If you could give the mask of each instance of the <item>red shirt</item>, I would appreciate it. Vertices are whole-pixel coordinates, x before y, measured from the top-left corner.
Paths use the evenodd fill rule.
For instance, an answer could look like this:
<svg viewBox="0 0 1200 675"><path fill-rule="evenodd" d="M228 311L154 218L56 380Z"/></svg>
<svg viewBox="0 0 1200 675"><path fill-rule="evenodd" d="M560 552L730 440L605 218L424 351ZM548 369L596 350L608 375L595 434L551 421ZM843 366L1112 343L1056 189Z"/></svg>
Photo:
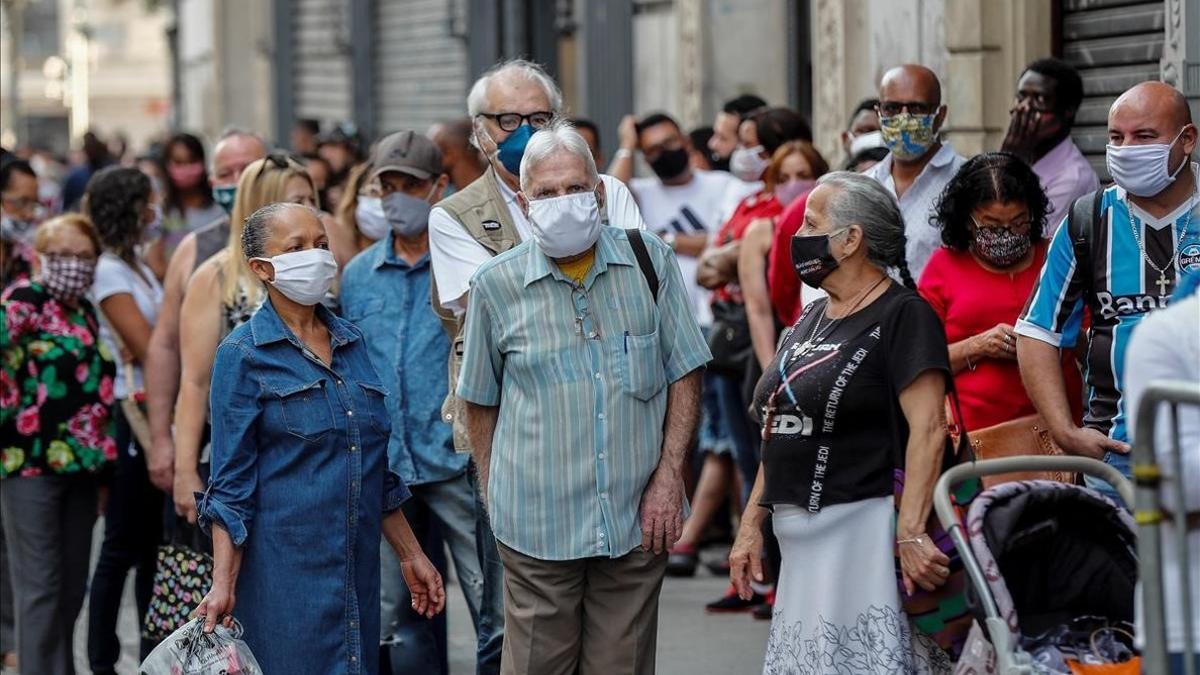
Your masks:
<svg viewBox="0 0 1200 675"><path fill-rule="evenodd" d="M715 241L715 246L722 246L742 239L749 225L756 220L764 218L773 219L783 211L783 206L772 194L765 191L760 191L743 199L738 205L733 213L718 232ZM713 301L732 300L741 301L740 293L735 282L714 291Z"/></svg>
<svg viewBox="0 0 1200 675"><path fill-rule="evenodd" d="M772 244L768 255L767 272L767 283L770 297L777 319L785 326L792 326L798 318L803 305L801 301L801 283L795 272L791 257L791 239L802 226L808 193L804 193L785 208L777 219Z"/></svg>
<svg viewBox="0 0 1200 675"><path fill-rule="evenodd" d="M1044 241L1035 246L1033 260L1028 267L1012 275L988 271L968 252L942 247L935 252L925 267L918 284L918 291L927 300L944 324L948 343L953 344L989 330L999 323L1015 325L1035 285L1042 268L1048 244ZM984 358L974 363L975 369L964 368L954 376L962 408L963 423L968 430L984 428L1037 412L1024 389L1016 360ZM1063 357L1063 369L1072 413L1078 421L1081 408L1082 382L1072 354L1068 350Z"/></svg>

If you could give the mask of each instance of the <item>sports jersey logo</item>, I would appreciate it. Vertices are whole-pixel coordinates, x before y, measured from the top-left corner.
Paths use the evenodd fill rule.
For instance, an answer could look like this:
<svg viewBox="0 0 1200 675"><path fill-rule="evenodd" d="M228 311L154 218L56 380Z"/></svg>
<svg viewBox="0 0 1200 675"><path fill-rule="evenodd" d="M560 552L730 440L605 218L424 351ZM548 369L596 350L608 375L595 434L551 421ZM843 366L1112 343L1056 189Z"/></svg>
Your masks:
<svg viewBox="0 0 1200 675"><path fill-rule="evenodd" d="M1101 291L1096 293L1101 315L1104 319L1109 320L1122 316L1142 314L1157 309L1166 308L1169 299L1164 296L1158 296L1147 294L1123 295L1115 295L1106 291Z"/></svg>
<svg viewBox="0 0 1200 675"><path fill-rule="evenodd" d="M1177 256L1179 268L1185 272L1193 272L1200 271L1200 244L1192 243L1182 248Z"/></svg>
<svg viewBox="0 0 1200 675"><path fill-rule="evenodd" d="M813 419L803 414L799 415L782 414L774 416L771 426L771 435L792 435L811 436L813 429Z"/></svg>

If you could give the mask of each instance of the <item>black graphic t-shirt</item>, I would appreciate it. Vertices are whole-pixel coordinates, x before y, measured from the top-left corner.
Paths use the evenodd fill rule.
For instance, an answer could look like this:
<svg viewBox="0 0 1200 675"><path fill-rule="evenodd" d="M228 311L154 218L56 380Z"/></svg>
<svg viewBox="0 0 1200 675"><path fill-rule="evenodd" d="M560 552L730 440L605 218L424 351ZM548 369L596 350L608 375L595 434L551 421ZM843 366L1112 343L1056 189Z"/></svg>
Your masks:
<svg viewBox="0 0 1200 675"><path fill-rule="evenodd" d="M826 299L813 302L801 316L755 388L753 412L765 428L762 452L764 483L763 505L791 504L817 513L821 507L893 494L893 469L903 466L908 427L897 395L926 370L935 369L950 373L944 329L931 307L913 291L894 283L871 304L835 323L825 317Z"/></svg>

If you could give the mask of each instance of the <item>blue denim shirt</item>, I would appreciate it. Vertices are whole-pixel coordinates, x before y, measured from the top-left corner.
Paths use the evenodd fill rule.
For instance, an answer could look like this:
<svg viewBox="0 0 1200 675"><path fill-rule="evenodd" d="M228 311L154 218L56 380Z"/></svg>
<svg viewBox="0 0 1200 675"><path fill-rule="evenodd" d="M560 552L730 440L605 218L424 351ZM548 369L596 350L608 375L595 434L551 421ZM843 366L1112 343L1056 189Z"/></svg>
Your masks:
<svg viewBox="0 0 1200 675"><path fill-rule="evenodd" d="M245 639L266 673L378 673L380 620L379 575L382 514L398 508L409 492L403 481L387 468L385 449L390 430L384 389L369 359L360 331L319 305L316 312L331 334L332 362L328 368L310 353L282 321L269 301L250 320L233 331L217 349L210 396L212 415L212 473L207 493L197 495L201 527L219 524L242 551L234 614L245 627Z"/></svg>
<svg viewBox="0 0 1200 675"><path fill-rule="evenodd" d="M390 400L391 430L388 452L391 467L409 485L444 481L461 475L466 469L468 456L454 451L451 426L441 420L441 407L448 390L446 373L450 342L431 306L430 298L431 268L428 253L412 266L394 253L393 234L389 234L350 261L343 272L340 302L344 316L358 326L367 337L367 350L383 384L393 395Z"/></svg>

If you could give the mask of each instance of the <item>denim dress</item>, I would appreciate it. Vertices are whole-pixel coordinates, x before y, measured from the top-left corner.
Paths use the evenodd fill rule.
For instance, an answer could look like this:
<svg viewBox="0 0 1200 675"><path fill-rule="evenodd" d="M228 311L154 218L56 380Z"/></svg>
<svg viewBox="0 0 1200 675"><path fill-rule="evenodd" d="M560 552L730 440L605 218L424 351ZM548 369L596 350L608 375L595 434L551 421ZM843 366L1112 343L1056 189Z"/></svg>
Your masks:
<svg viewBox="0 0 1200 675"><path fill-rule="evenodd" d="M269 301L251 320L234 330L218 348L211 379L212 473L207 492L197 495L201 526L217 524L226 530L243 555L235 591L234 616L244 625L245 639L266 673L375 673L379 671L381 522L383 515L399 507L410 493L399 477L388 469L386 452L390 429L385 389L370 362L361 331L319 305L316 311L331 333L332 367L322 364L284 324Z"/></svg>

